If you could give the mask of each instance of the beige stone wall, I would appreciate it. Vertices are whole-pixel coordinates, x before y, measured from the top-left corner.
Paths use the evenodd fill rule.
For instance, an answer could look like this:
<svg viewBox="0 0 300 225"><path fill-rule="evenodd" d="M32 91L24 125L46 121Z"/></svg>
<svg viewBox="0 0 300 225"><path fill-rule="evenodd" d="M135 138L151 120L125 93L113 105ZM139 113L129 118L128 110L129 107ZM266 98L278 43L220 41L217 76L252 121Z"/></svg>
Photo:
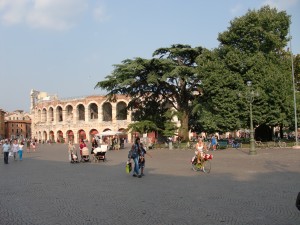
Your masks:
<svg viewBox="0 0 300 225"><path fill-rule="evenodd" d="M106 130L119 131L127 128L127 127L131 122L131 112L129 112L125 115L120 108L128 105L129 99L128 97L119 95L116 102L107 102L105 96L91 96L79 98L44 100L38 101L34 104L31 116L32 118L32 138L42 141L52 140L55 141L68 141L74 138L74 143L78 143L82 133L86 133L86 140L91 141L93 132L98 132L100 133ZM128 140L131 141L130 135L128 135Z"/></svg>

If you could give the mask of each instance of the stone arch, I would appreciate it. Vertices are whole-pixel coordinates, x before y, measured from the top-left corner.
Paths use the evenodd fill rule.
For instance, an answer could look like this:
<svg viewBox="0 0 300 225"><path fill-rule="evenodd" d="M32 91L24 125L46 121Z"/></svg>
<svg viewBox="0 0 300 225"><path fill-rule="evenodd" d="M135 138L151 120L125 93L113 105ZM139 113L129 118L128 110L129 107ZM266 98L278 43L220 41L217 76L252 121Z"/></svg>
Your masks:
<svg viewBox="0 0 300 225"><path fill-rule="evenodd" d="M80 121L85 121L85 106L81 103L77 105L77 109L78 119Z"/></svg>
<svg viewBox="0 0 300 225"><path fill-rule="evenodd" d="M123 101L119 101L121 102L118 102L116 107L117 115L117 120L127 120L127 104Z"/></svg>
<svg viewBox="0 0 300 225"><path fill-rule="evenodd" d="M83 140L81 139L85 140L86 138L86 132L82 129L81 128L78 132L78 143L80 143L80 140Z"/></svg>
<svg viewBox="0 0 300 225"><path fill-rule="evenodd" d="M60 143L64 143L64 140L63 133L60 129L58 132L57 130L57 142Z"/></svg>
<svg viewBox="0 0 300 225"><path fill-rule="evenodd" d="M58 105L56 108L57 122L62 122L63 120L63 111L62 106Z"/></svg>
<svg viewBox="0 0 300 225"><path fill-rule="evenodd" d="M41 111L42 110L38 109L37 118L38 121L36 122L41 122Z"/></svg>
<svg viewBox="0 0 300 225"><path fill-rule="evenodd" d="M102 105L103 117L103 121L112 121L112 107L111 103L107 102L106 102Z"/></svg>
<svg viewBox="0 0 300 225"><path fill-rule="evenodd" d="M65 108L67 120L72 121L73 119L73 114L74 116L73 111L73 106L70 104L68 104Z"/></svg>
<svg viewBox="0 0 300 225"><path fill-rule="evenodd" d="M99 133L97 129L91 129L89 133L89 139L90 137L89 141L92 141L93 137L94 139L95 134L98 134Z"/></svg>
<svg viewBox="0 0 300 225"><path fill-rule="evenodd" d="M48 112L49 118L49 122L53 122L54 120L54 110L52 106L50 108L49 106Z"/></svg>
<svg viewBox="0 0 300 225"><path fill-rule="evenodd" d="M42 109L41 118L41 122L47 122L47 112L46 108L44 108Z"/></svg>
<svg viewBox="0 0 300 225"><path fill-rule="evenodd" d="M48 136L46 131L43 131L43 133L42 140L45 141L48 139Z"/></svg>
<svg viewBox="0 0 300 225"><path fill-rule="evenodd" d="M56 141L54 139L54 131L50 131L49 134L49 140L52 142Z"/></svg>
<svg viewBox="0 0 300 225"><path fill-rule="evenodd" d="M68 130L66 133L67 143L71 143L70 142L74 143L74 132L72 130Z"/></svg>
<svg viewBox="0 0 300 225"><path fill-rule="evenodd" d="M92 102L93 103L90 103L88 108L89 110L89 119L93 120L94 119L98 119L98 106L97 104Z"/></svg>

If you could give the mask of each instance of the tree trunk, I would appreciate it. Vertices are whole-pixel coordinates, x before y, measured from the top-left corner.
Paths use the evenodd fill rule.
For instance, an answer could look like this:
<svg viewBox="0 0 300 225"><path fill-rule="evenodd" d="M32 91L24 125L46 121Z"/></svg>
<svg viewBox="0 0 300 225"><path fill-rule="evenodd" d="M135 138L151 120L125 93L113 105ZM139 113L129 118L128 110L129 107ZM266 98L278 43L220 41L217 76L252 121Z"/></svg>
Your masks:
<svg viewBox="0 0 300 225"><path fill-rule="evenodd" d="M179 135L182 139L184 141L188 141L189 139L189 130L188 125L189 117L187 112L183 111L182 113L182 117L180 118L181 126L179 129Z"/></svg>

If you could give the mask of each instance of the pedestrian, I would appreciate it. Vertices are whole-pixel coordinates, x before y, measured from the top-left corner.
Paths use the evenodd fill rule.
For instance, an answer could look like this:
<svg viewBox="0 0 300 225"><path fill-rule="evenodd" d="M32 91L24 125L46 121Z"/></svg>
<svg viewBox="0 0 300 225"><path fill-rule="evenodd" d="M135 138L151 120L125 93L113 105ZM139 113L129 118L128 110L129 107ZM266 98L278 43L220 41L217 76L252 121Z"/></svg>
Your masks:
<svg viewBox="0 0 300 225"><path fill-rule="evenodd" d="M141 151L139 159L139 166L141 170L141 171L140 175L143 176L144 176L145 160L145 156L146 154L150 156L152 159L152 156L148 153L147 152L143 145L143 143L140 143Z"/></svg>
<svg viewBox="0 0 300 225"><path fill-rule="evenodd" d="M87 146L84 141L85 140L81 139L79 147L80 149L80 155L82 158L82 150L84 147L88 147Z"/></svg>
<svg viewBox="0 0 300 225"><path fill-rule="evenodd" d="M217 140L214 134L211 139L211 144L214 152L216 149L217 144Z"/></svg>
<svg viewBox="0 0 300 225"><path fill-rule="evenodd" d="M22 140L19 145L19 149L18 152L19 156L19 160L22 161L22 157L23 153L24 142Z"/></svg>
<svg viewBox="0 0 300 225"><path fill-rule="evenodd" d="M19 148L19 143L18 145L17 140L14 140L12 146L11 147L12 153L13 151L13 155L15 162L17 159L17 155Z"/></svg>
<svg viewBox="0 0 300 225"><path fill-rule="evenodd" d="M94 148L95 150L98 146L98 143L95 137L92 141L91 155L94 156Z"/></svg>
<svg viewBox="0 0 300 225"><path fill-rule="evenodd" d="M33 151L35 152L36 146L36 142L35 141L31 141L33 142L31 143Z"/></svg>
<svg viewBox="0 0 300 225"><path fill-rule="evenodd" d="M30 153L30 146L31 144L29 138L26 143L27 144L26 148L27 146L27 153Z"/></svg>
<svg viewBox="0 0 300 225"><path fill-rule="evenodd" d="M4 156L4 163L7 164L8 164L8 155L11 147L9 143L8 144L8 140L5 140L5 142L2 146L2 148Z"/></svg>
<svg viewBox="0 0 300 225"><path fill-rule="evenodd" d="M131 157L133 159L134 163L133 177L137 177L140 178L142 177L139 172L139 155L141 154L140 139L141 138L137 137L134 144L133 143L131 150L129 151L131 151L128 158L129 158L129 161Z"/></svg>
<svg viewBox="0 0 300 225"><path fill-rule="evenodd" d="M204 157L204 150L206 151L207 149L205 144L202 139L203 138L198 138L198 141L195 147L196 147L196 149L195 153L197 157L197 163L200 163L201 161Z"/></svg>
<svg viewBox="0 0 300 225"><path fill-rule="evenodd" d="M69 160L71 163L73 159L74 161L73 156L75 151L75 147L73 143L73 142L70 141L68 147Z"/></svg>

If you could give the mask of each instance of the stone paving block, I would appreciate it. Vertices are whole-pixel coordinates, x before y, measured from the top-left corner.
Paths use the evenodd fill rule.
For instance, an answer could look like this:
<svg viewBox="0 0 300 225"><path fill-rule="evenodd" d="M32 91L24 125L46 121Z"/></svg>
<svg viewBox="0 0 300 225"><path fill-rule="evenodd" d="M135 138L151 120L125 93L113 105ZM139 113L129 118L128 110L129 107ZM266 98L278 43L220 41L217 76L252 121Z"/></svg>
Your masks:
<svg viewBox="0 0 300 225"><path fill-rule="evenodd" d="M160 149L148 150L153 158L146 157L145 178L135 178L125 172L125 168L129 146L125 149L117 151L108 151L106 155L108 161L72 164L68 162L67 146L63 144L40 144L35 152L28 153L24 152L23 161L13 161L10 157L8 166L3 164L3 154L0 155L0 224L15 225L34 224L38 225L67 224L146 224L156 225L175 224L246 225L264 224L269 225L293 225L300 224L300 212L295 206L296 197L300 189L300 150L288 148L282 149L259 149L257 155L253 156L248 155L249 149L230 149L211 152L214 156L211 173L195 172L191 169L190 161L194 153L193 150L174 150Z"/></svg>

